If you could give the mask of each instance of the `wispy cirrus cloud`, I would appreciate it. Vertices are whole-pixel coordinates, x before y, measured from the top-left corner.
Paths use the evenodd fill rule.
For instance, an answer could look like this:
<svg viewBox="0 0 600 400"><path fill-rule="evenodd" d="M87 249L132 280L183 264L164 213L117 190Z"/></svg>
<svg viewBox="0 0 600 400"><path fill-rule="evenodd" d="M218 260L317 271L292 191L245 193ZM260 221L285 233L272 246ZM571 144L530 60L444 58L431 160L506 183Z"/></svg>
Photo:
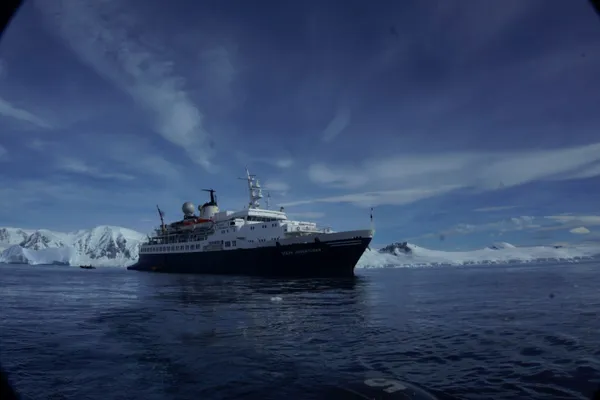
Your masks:
<svg viewBox="0 0 600 400"><path fill-rule="evenodd" d="M579 226L577 225L592 226L596 226L600 225L600 215L554 215L550 216L546 216L545 218L554 222L561 224L566 227Z"/></svg>
<svg viewBox="0 0 600 400"><path fill-rule="evenodd" d="M0 144L0 161L6 161L8 158L8 151L5 147Z"/></svg>
<svg viewBox="0 0 600 400"><path fill-rule="evenodd" d="M276 151L269 157L259 156L247 154L241 151L236 151L235 155L238 161L243 164L249 166L254 163L259 163L268 165L282 169L287 169L294 165L295 162L293 158L288 155L282 152Z"/></svg>
<svg viewBox="0 0 600 400"><path fill-rule="evenodd" d="M521 231L543 232L552 231L567 231L574 234L586 234L592 232L587 227L600 226L600 216L596 215L569 215L531 216L517 216L504 218L496 221L476 224L477 223L460 223L455 226L435 232L429 233L413 239L442 236L468 235L480 233L489 233L502 234L510 232Z"/></svg>
<svg viewBox="0 0 600 400"><path fill-rule="evenodd" d="M492 212L503 211L513 209L519 207L517 206L492 206L488 207L483 207L472 210L475 212Z"/></svg>
<svg viewBox="0 0 600 400"><path fill-rule="evenodd" d="M284 194L290 190L290 185L285 182L276 180L269 180L264 184L263 188L269 191L276 192L283 194Z"/></svg>
<svg viewBox="0 0 600 400"><path fill-rule="evenodd" d="M326 216L325 212L307 211L305 212L295 212L287 213L288 216L294 218L303 219L301 218L308 219L320 219Z"/></svg>
<svg viewBox="0 0 600 400"><path fill-rule="evenodd" d="M61 158L57 164L57 168L62 171L102 179L113 179L129 181L135 179L135 177L131 175L122 173L104 171L97 167L90 165L83 161L76 158L68 157L70 158Z"/></svg>
<svg viewBox="0 0 600 400"><path fill-rule="evenodd" d="M22 108L16 106L5 99L0 97L0 114L4 117L10 118L31 124L37 127L41 128L48 129L52 127L49 123L44 120L36 115Z"/></svg>
<svg viewBox="0 0 600 400"><path fill-rule="evenodd" d="M136 10L129 7L129 3L117 1L96 2L85 0L74 2L64 0L54 2L36 1L36 5L48 21L58 28L58 33L80 58L85 63L110 82L127 93L141 106L153 114L155 131L166 140L184 150L193 161L208 170L214 170L211 160L213 153L209 144L210 136L205 126L205 118L186 90L185 79L176 73L173 62L168 55L168 50L154 35L150 45L147 39L151 32L143 30L137 19Z"/></svg>
<svg viewBox="0 0 600 400"><path fill-rule="evenodd" d="M339 135L347 128L351 121L351 112L349 108L344 107L337 110L334 116L325 129L322 135L322 139L324 142L328 142L332 141Z"/></svg>
<svg viewBox="0 0 600 400"><path fill-rule="evenodd" d="M372 207L382 205L405 205L410 203L439 195L460 188L457 186L442 186L435 188L419 188L409 189L389 190L355 193L302 200L280 203L280 205L286 207L303 205L317 203L348 203L360 207Z"/></svg>
<svg viewBox="0 0 600 400"><path fill-rule="evenodd" d="M308 171L308 176L311 181L322 186L339 189L354 189L354 193L330 197L319 201L369 203L374 205L387 204L405 204L428 197L439 195L461 188L468 188L485 191L511 187L537 181L568 180L585 178L600 175L596 163L600 161L600 142L587 145L561 149L506 152L475 152L408 155L364 160L358 166L348 165L339 165L329 166L323 163L312 164ZM368 189L358 193L357 189Z"/></svg>

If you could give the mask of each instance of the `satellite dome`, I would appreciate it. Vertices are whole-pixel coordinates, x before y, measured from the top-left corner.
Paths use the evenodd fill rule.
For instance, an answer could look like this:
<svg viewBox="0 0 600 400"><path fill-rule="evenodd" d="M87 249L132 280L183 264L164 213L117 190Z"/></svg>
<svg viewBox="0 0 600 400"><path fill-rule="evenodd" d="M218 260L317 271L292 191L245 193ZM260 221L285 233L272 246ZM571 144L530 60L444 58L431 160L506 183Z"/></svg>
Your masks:
<svg viewBox="0 0 600 400"><path fill-rule="evenodd" d="M182 210L185 216L186 215L193 215L195 211L195 207L193 203L191 202L185 202L182 206Z"/></svg>

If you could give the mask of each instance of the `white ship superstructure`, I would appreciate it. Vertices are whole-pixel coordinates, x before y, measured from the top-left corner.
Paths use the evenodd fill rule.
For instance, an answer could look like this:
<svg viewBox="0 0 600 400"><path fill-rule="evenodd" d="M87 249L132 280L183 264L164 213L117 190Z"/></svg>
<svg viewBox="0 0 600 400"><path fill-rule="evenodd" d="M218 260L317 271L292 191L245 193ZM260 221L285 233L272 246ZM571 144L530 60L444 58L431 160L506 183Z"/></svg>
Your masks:
<svg viewBox="0 0 600 400"><path fill-rule="evenodd" d="M162 210L158 209L161 220L161 226L155 230L155 235L140 247L140 266L146 260L163 260L158 263L164 264L170 255L195 254L210 252L214 257L215 253L234 251L236 255L241 255L237 250L253 257L260 253L263 259L277 257L315 253L330 254L327 248L362 247L365 241L370 242L374 232L370 229L336 232L327 227L323 228L313 222L290 220L282 207L279 211L260 208L260 201L263 197L259 180L246 169L246 178L249 197L247 206L241 211L220 211L214 189L203 189L210 193L210 201L198 207L198 214L195 214L195 206L190 202L185 202L182 207L184 216L182 220L169 224L164 223ZM147 267L135 267L130 269L147 269ZM273 252L264 252L271 247ZM173 262L178 258L170 258ZM258 251L249 253L253 249Z"/></svg>

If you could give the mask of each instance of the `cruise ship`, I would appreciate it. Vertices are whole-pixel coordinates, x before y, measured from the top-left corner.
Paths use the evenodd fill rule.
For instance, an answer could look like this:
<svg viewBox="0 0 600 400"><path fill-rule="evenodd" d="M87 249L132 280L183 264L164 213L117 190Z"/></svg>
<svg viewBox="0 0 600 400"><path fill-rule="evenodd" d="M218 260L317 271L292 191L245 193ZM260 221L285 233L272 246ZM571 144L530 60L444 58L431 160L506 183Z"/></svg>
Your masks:
<svg viewBox="0 0 600 400"><path fill-rule="evenodd" d="M239 211L220 211L214 189L202 189L209 193L210 200L198 207L198 215L193 203L185 202L182 207L183 216L181 220L168 224L164 223L164 214L157 205L161 224L140 248L138 263L127 268L131 270L179 273L250 275L259 276L324 277L348 277L354 275L355 266L373 238L372 213L370 229L336 232L328 228L319 228L316 223L289 219L283 208L276 210L261 208L260 201L263 197L259 180L246 169L246 178L250 200L246 207Z"/></svg>

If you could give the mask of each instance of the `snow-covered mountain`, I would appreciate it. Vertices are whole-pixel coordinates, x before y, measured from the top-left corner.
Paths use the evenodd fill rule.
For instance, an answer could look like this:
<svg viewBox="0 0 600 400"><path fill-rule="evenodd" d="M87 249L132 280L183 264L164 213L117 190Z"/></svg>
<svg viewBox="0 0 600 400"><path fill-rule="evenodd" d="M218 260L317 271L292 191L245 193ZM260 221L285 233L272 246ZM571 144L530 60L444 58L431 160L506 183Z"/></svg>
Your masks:
<svg viewBox="0 0 600 400"><path fill-rule="evenodd" d="M95 228L69 233L56 232L44 229L34 230L27 230L16 228L0 228L0 250L4 250L0 255L0 262L9 263L50 264L65 264L70 265L91 263L97 265L128 265L134 263L138 257L139 247L146 235L126 228L111 226L99 226Z"/></svg>
<svg viewBox="0 0 600 400"><path fill-rule="evenodd" d="M469 251L441 251L428 249L405 242L393 243L378 250L367 250L360 259L359 265L366 268L389 267L409 267L455 265L510 264L536 262L569 261L575 261L594 258L600 256L600 244L590 244L567 247L563 246L541 246L517 247L507 242L499 242L482 249Z"/></svg>
<svg viewBox="0 0 600 400"><path fill-rule="evenodd" d="M64 233L45 230L28 230L16 228L0 228L0 263L49 264L78 265L83 264L123 266L132 264L137 261L140 243L146 239L146 235L126 228L111 226L101 226L88 230L83 230L71 233ZM517 247L505 242L495 243L483 249L470 251L443 251L431 250L405 242L396 242L377 250L367 249L359 261L358 267L366 268L389 267L409 267L445 265L497 264L543 261L569 261L590 258L600 255L600 244L591 244L576 246L551 246Z"/></svg>

